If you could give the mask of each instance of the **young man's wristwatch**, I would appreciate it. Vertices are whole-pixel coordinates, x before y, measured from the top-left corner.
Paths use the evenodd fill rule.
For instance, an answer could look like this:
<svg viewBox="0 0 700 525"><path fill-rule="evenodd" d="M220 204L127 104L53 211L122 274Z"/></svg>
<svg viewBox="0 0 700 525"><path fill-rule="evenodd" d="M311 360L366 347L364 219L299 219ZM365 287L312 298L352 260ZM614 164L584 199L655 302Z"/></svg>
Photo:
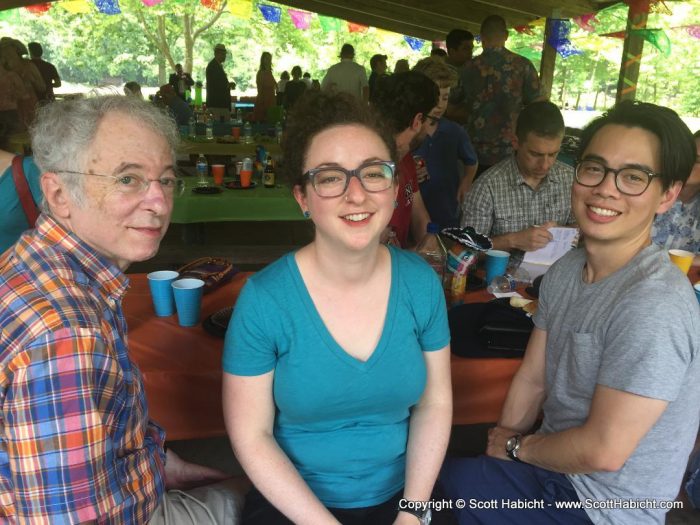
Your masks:
<svg viewBox="0 0 700 525"><path fill-rule="evenodd" d="M432 517L432 512L429 508L424 511L420 511L420 510L408 508L403 508L399 507L397 510L400 512L404 512L408 513L417 517L420 525L430 525Z"/></svg>
<svg viewBox="0 0 700 525"><path fill-rule="evenodd" d="M510 459L519 462L523 461L518 457L518 453L521 446L521 434L516 434L507 440L505 447L506 453Z"/></svg>

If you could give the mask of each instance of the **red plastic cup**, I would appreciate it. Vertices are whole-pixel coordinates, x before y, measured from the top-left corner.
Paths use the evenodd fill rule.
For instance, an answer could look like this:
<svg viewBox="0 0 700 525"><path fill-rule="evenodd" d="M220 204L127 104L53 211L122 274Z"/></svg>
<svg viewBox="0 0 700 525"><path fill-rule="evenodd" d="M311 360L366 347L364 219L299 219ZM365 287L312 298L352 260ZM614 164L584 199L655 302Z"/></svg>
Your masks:
<svg viewBox="0 0 700 525"><path fill-rule="evenodd" d="M252 170L241 170L240 175L240 179L241 187L249 187L251 183L252 174Z"/></svg>
<svg viewBox="0 0 700 525"><path fill-rule="evenodd" d="M211 167L213 177L215 185L222 185L225 173L225 166L222 164L213 164Z"/></svg>

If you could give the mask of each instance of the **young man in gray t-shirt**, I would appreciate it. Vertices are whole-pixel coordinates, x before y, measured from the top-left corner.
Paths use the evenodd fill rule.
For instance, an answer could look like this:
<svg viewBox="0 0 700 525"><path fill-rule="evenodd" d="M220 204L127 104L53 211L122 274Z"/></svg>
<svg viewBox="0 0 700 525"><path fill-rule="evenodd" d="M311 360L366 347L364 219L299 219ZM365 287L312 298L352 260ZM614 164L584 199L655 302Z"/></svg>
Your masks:
<svg viewBox="0 0 700 525"><path fill-rule="evenodd" d="M700 310L687 277L671 263L664 250L651 244L651 226L655 216L671 208L694 163L695 149L691 132L673 111L652 104L623 102L589 125L582 135L580 158L572 191L572 208L586 245L568 254L552 267L541 284L539 308L523 364L513 380L498 426L490 431L486 457L447 461L440 479L448 496L466 499L465 508L456 512L460 523L499 523L506 513L518 523L597 523L616 524L663 523L669 505L675 499L698 428L700 412ZM543 422L537 433L526 435L542 412Z"/></svg>

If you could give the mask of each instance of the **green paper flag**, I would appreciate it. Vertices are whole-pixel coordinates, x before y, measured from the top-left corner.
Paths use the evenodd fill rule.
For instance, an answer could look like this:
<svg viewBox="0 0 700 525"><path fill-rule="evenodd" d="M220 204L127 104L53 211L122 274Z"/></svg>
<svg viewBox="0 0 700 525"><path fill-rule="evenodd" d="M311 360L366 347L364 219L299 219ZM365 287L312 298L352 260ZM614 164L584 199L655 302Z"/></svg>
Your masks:
<svg viewBox="0 0 700 525"><path fill-rule="evenodd" d="M323 16L325 15L319 15L319 19L321 27L324 32L336 31L340 31L341 27L341 20L333 17Z"/></svg>
<svg viewBox="0 0 700 525"><path fill-rule="evenodd" d="M663 29L633 29L632 32L639 35L655 47L667 57L671 55L671 43L666 33Z"/></svg>
<svg viewBox="0 0 700 525"><path fill-rule="evenodd" d="M0 11L0 21L4 21L12 23L20 23L20 17L19 10L17 7L16 9L12 9Z"/></svg>

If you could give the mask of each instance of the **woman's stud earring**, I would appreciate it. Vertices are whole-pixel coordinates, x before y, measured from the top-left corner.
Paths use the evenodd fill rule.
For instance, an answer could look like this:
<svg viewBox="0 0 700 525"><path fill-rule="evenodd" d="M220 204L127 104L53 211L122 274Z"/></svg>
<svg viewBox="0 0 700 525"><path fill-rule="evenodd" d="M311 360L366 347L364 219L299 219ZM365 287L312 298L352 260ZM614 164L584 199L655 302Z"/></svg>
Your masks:
<svg viewBox="0 0 700 525"><path fill-rule="evenodd" d="M305 219L309 219L311 216L311 212L307 210L303 212L303 215Z"/></svg>

